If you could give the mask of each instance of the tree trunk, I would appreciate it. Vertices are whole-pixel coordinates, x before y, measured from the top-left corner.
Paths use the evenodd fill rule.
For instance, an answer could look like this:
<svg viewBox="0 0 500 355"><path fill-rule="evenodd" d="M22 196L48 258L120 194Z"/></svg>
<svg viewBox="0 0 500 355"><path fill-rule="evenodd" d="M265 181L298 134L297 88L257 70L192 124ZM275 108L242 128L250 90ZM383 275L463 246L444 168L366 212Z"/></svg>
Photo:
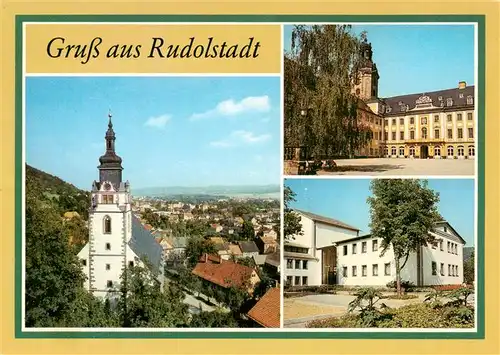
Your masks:
<svg viewBox="0 0 500 355"><path fill-rule="evenodd" d="M396 285L397 293L398 297L401 297L401 280L400 273L401 269L400 266L400 262L399 255L395 258L396 276Z"/></svg>

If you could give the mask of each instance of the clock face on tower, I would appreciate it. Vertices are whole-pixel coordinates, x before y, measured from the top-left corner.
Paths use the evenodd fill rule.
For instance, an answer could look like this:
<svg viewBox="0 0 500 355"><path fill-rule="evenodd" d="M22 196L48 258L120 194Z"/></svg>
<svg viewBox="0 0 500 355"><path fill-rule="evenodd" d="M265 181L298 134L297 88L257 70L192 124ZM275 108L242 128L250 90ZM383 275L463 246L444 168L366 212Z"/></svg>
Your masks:
<svg viewBox="0 0 500 355"><path fill-rule="evenodd" d="M104 190L109 191L111 189L111 185L110 184L106 182L103 187L104 187Z"/></svg>

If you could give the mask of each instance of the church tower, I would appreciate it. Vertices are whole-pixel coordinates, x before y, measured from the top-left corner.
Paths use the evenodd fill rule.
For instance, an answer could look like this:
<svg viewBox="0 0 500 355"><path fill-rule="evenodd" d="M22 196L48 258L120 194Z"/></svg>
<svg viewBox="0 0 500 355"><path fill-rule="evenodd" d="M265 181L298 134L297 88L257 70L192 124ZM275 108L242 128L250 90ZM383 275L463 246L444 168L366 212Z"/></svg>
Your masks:
<svg viewBox="0 0 500 355"><path fill-rule="evenodd" d="M360 64L358 72L357 80L354 84L353 89L353 93L364 101L378 97L378 84L379 76L377 68L372 58L373 53L371 43L367 43L366 37L361 44L360 49Z"/></svg>
<svg viewBox="0 0 500 355"><path fill-rule="evenodd" d="M128 265L133 265L134 259L129 251L128 243L132 236L132 215L129 182L122 182L122 159L115 153L115 143L116 137L113 128L111 113L109 116L108 128L105 137L105 154L99 158L99 181L93 181L91 193L91 205L89 213L89 241L79 254L84 270L87 275L86 288L97 296L105 297L109 291L118 290L122 273Z"/></svg>

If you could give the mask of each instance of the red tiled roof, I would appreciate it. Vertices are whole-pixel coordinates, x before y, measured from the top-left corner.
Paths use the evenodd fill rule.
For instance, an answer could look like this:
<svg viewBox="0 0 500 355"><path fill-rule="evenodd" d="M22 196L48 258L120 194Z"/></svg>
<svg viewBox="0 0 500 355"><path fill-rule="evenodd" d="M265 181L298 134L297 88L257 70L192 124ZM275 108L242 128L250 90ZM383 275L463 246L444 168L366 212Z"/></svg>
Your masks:
<svg viewBox="0 0 500 355"><path fill-rule="evenodd" d="M266 293L255 305L248 313L248 316L253 320L263 326L267 328L280 328L280 288L272 288L266 292Z"/></svg>
<svg viewBox="0 0 500 355"><path fill-rule="evenodd" d="M145 224L144 227L146 230L151 231L153 227L149 224Z"/></svg>
<svg viewBox="0 0 500 355"><path fill-rule="evenodd" d="M200 262L196 265L192 272L195 275L208 281L223 287L226 288L233 286L239 287L246 286L245 283L249 281L254 269L246 266L222 259L218 256L208 255L204 254L200 259Z"/></svg>

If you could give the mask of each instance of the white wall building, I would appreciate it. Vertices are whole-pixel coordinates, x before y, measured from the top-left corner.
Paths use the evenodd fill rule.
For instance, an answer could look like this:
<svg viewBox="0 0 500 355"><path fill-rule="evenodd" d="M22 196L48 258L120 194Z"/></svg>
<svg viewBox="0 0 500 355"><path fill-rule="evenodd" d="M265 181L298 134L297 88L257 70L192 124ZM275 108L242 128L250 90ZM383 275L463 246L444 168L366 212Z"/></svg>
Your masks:
<svg viewBox="0 0 500 355"><path fill-rule="evenodd" d="M466 242L452 227L447 221L437 222L434 229L429 233L435 237L437 244L421 246L419 250L410 254L408 260L401 273L401 280L409 281L418 286L463 284L463 248ZM341 285L356 286L384 286L396 278L394 255L391 247L381 257L381 239L376 239L369 235L359 237L347 239L337 243L337 283Z"/></svg>
<svg viewBox="0 0 500 355"><path fill-rule="evenodd" d="M336 256L335 243L351 238L355 238L359 236L359 229L355 228L337 220L298 210L294 210L301 218L301 222L303 234L294 236L290 242L285 242L284 249L284 278L285 284L292 286L306 286L326 284L335 282L334 274L336 267Z"/></svg>
<svg viewBox="0 0 500 355"><path fill-rule="evenodd" d="M115 152L115 136L110 114L108 128L106 135L106 153L100 157L99 176L99 181L94 181L91 192L92 204L89 213L89 241L78 254L82 264L83 270L87 277L85 288L97 296L106 297L109 291L118 290L121 276L126 267L137 265L144 266L143 260L146 259L153 269L158 272L158 281L163 285L163 257L162 248L148 231L144 229L141 223L132 213L131 205L130 186L128 182L122 182L122 160Z"/></svg>

